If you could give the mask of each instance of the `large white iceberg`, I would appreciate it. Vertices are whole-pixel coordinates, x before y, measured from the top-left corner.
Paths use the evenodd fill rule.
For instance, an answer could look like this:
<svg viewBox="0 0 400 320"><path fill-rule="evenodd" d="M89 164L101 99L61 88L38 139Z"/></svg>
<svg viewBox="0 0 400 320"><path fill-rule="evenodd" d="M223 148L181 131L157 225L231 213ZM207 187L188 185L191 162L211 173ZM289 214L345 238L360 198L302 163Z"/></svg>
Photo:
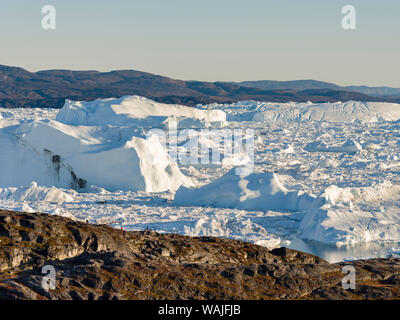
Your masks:
<svg viewBox="0 0 400 320"><path fill-rule="evenodd" d="M51 152L57 161L61 163L66 163L72 168L75 175L84 179L90 184L105 188L111 191L120 190L141 190L149 192L175 191L183 184L191 187L191 181L181 173L175 161L172 160L156 135L152 135L148 138L136 136L134 132L116 130L104 127L74 127L55 121L38 121L23 126L19 129L21 141L39 152Z"/></svg>
<svg viewBox="0 0 400 320"><path fill-rule="evenodd" d="M274 173L251 173L247 175L238 175L238 169L234 168L220 178L206 185L196 189L182 187L176 192L174 202L176 205L197 206L204 206L266 211L270 210L299 211L307 209L315 198L300 191L289 191L279 180L278 176Z"/></svg>
<svg viewBox="0 0 400 320"><path fill-rule="evenodd" d="M13 187L28 186L34 181L43 186L54 186L64 188L77 188L79 184L79 177L75 174L70 166L58 160L58 157L53 154L48 150L41 149L37 149L23 141L14 131L6 127L0 130L0 188ZM44 136L42 140L47 141L51 140L52 136Z"/></svg>
<svg viewBox="0 0 400 320"><path fill-rule="evenodd" d="M90 102L74 101L66 100L65 104L58 114L56 120L65 124L76 126L82 125L87 126L112 125L117 126L124 126L138 124L142 125L145 124L154 126L167 121L169 117L177 121L184 121L188 119L212 123L224 123L226 120L226 114L220 110L203 110L196 108L179 105L159 103L140 96L126 96L119 98L98 99Z"/></svg>
<svg viewBox="0 0 400 320"><path fill-rule="evenodd" d="M374 241L398 241L400 233L400 209L393 202L399 199L400 187L387 182L378 185L369 187L357 188L340 188L336 186L331 186L325 190L325 192L314 201L313 205L309 208L300 224L298 232L301 238L311 240L340 245ZM385 203L385 209L381 206Z"/></svg>
<svg viewBox="0 0 400 320"><path fill-rule="evenodd" d="M0 200L14 201L21 202L27 201L32 202L51 202L60 204L66 202L70 202L74 201L75 192L71 190L63 190L53 187L49 188L41 186L38 186L37 182L32 182L30 186L26 187L12 188L0 188Z"/></svg>

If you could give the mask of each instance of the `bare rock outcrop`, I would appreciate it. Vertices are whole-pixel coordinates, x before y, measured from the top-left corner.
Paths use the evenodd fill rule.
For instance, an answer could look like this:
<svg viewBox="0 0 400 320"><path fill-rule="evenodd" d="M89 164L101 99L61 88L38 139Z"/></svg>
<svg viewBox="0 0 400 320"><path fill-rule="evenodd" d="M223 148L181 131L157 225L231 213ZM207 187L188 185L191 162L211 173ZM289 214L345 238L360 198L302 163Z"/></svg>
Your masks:
<svg viewBox="0 0 400 320"><path fill-rule="evenodd" d="M285 248L271 250L252 244L233 240L207 237L189 237L172 234L159 234L153 231L131 232L114 229L105 225L92 225L57 216L43 214L0 211L0 299L395 299L400 297L400 259L377 259L351 262L356 270L357 281L355 290L342 289L342 268L345 263L331 264L317 257ZM42 284L43 278L42 267L52 265L56 272L55 289L45 290Z"/></svg>

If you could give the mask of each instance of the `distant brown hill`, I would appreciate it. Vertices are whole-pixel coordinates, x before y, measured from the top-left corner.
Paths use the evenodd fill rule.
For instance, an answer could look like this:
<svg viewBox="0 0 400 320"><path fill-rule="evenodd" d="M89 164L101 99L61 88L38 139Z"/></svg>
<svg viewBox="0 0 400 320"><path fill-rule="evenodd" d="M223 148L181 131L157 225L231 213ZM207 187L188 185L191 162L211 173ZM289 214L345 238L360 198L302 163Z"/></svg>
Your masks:
<svg viewBox="0 0 400 320"><path fill-rule="evenodd" d="M202 104L214 102L235 102L241 100L256 100L276 102L299 101L326 102L355 100L370 101L381 101L396 102L394 98L368 96L362 93L337 89L336 87L324 89L302 90L267 90L230 83L222 82L208 82L176 80L161 76L133 70L123 70L107 72L88 71L52 70L36 72L30 72L21 68L0 65L0 106L8 108L23 107L45 107L62 108L65 99L90 101L98 98L117 97L128 95L141 95L159 102L183 104L193 106L197 104Z"/></svg>

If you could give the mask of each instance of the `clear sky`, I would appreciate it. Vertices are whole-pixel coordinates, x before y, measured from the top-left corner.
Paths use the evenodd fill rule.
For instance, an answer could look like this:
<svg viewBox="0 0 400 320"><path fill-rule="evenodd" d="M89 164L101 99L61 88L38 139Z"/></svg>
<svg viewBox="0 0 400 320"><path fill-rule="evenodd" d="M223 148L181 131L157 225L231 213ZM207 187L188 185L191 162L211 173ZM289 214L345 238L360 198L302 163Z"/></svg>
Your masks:
<svg viewBox="0 0 400 320"><path fill-rule="evenodd" d="M0 0L0 64L19 66L32 71L47 69L93 69L103 71L118 69L135 69L163 75L178 79L217 81L314 79L334 82L341 85L383 85L400 87L400 0L224 0L11 0ZM57 30L47 32L41 28L42 6L47 4L54 5L57 11ZM341 7L347 4L355 5L357 16L357 29L349 31L341 28Z"/></svg>

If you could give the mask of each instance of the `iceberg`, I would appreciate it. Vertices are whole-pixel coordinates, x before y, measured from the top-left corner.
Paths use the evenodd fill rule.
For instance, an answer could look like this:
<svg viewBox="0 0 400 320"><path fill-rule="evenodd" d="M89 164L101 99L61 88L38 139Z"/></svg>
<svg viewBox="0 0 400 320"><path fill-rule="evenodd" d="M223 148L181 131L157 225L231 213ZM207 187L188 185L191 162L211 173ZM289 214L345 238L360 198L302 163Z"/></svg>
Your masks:
<svg viewBox="0 0 400 320"><path fill-rule="evenodd" d="M63 190L53 187L49 188L41 186L38 186L37 182L32 182L29 187L9 188L0 189L0 200L4 200L22 202L28 201L29 202L49 202L61 204L65 202L70 202L74 201L75 192L71 190Z"/></svg>
<svg viewBox="0 0 400 320"><path fill-rule="evenodd" d="M191 180L181 173L176 162L172 160L156 135L152 135L148 138L134 135L134 132L124 134L111 128L97 127L74 127L55 121L39 121L24 125L19 129L22 141L36 150L46 150L59 157L58 160L69 165L77 176L82 177L90 184L105 188L110 191L123 190L154 192L175 191L183 184L188 186L192 185Z"/></svg>
<svg viewBox="0 0 400 320"><path fill-rule="evenodd" d="M142 125L146 124L153 127L159 127L162 123L171 121L170 116L177 122L183 121L183 123L189 119L193 121L201 121L205 123L210 123L223 124L226 120L226 114L220 110L202 110L197 108L171 104L158 103L149 99L139 96L126 96L119 98L98 99L94 101L88 102L66 100L64 106L57 115L56 120L62 123L74 126L97 126L114 125L112 126Z"/></svg>
<svg viewBox="0 0 400 320"><path fill-rule="evenodd" d="M305 210L310 206L314 199L314 197L301 191L290 191L281 183L277 174L273 173L251 173L247 175L237 175L237 168L233 168L226 174L220 178L206 185L196 189L192 189L185 187L181 187L175 194L174 204L188 206L202 206L226 208L232 208L248 210L257 210L266 211L270 210L297 211Z"/></svg>
<svg viewBox="0 0 400 320"><path fill-rule="evenodd" d="M324 193L317 198L307 211L299 226L298 233L301 238L326 243L340 245L347 245L375 241L398 241L400 238L400 209L393 205L389 205L392 201L399 198L400 186L393 185L387 181L379 185L369 187L353 188L349 187L345 188L340 188L333 185L327 188ZM381 205L386 202L389 203L384 210Z"/></svg>

